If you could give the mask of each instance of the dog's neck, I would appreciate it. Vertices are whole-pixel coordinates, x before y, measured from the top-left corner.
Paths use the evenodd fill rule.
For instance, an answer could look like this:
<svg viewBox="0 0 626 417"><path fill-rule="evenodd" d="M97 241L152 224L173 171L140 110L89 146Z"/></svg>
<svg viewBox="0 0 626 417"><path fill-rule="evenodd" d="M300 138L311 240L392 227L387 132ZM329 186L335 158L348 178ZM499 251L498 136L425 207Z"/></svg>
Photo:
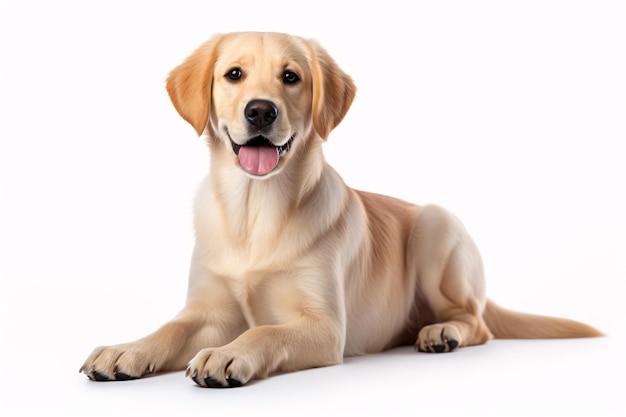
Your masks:
<svg viewBox="0 0 626 417"><path fill-rule="evenodd" d="M308 143L307 148L293 149L294 153L280 172L268 178L262 179L252 178L231 162L232 158L224 155L229 151L224 149L212 149L210 178L213 194L221 209L220 217L225 221L220 226L233 244L246 245L261 245L277 238L293 220L298 218L305 201L308 211L312 207L321 210L339 211L341 202L341 187L335 186L341 182L338 176L325 162L320 142ZM310 218L325 218L319 213L308 213ZM329 198L340 203L328 202ZM313 224L306 227L317 227Z"/></svg>

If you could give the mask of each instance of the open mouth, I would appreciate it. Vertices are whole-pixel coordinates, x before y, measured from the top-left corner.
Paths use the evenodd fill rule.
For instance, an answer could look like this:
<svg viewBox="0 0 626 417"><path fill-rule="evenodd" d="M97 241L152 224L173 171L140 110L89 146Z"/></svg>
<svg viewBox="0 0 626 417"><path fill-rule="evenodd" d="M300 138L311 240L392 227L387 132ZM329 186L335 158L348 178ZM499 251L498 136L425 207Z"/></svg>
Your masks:
<svg viewBox="0 0 626 417"><path fill-rule="evenodd" d="M273 145L269 139L260 135L251 139L243 145L236 144L231 138L231 144L234 152L238 157L240 164L245 171L256 176L262 176L268 174L277 167L281 157L289 151L294 138L294 135L284 144L280 146Z"/></svg>

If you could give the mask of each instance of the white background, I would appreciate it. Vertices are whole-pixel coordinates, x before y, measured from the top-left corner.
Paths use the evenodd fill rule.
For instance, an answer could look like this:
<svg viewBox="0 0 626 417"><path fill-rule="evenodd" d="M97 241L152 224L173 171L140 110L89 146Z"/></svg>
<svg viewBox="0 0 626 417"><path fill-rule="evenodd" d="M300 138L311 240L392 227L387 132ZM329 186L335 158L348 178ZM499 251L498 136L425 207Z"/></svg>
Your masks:
<svg viewBox="0 0 626 417"><path fill-rule="evenodd" d="M281 415L533 415L625 415L623 385L625 366L626 186L626 10L622 1L396 1L368 2L256 0L187 2L77 1L0 1L0 368L3 374L0 407L14 415ZM447 355L416 354L408 347L379 355L350 359L343 365L277 376L236 390L202 390L178 373L126 383L91 383L77 371L91 348L141 337L173 316L184 303L188 262L192 247L191 204L195 188L209 167L206 146L174 110L163 87L167 73L212 33L237 30L284 31L318 39L357 83L359 92L351 111L326 144L326 157L352 186L417 202L442 204L458 215L476 239L485 260L489 296L504 306L525 311L570 317L595 325L609 336L601 339L548 341L495 341Z"/></svg>

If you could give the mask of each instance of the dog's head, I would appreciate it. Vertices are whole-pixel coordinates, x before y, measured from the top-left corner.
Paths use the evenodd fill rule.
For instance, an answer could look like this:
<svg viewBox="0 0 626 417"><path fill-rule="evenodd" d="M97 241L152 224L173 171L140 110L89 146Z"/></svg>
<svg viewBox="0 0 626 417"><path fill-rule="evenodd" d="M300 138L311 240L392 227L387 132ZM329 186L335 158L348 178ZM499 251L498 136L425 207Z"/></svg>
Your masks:
<svg viewBox="0 0 626 417"><path fill-rule="evenodd" d="M167 80L167 89L174 105L181 116L192 125L199 136L207 130L212 146L232 152L233 161L249 174L257 178L263 178L278 172L289 160L292 149L304 147L309 140L326 138L344 117L354 98L356 89L351 78L341 70L324 49L315 42L286 34L242 32L215 36L202 45L179 66L172 71Z"/></svg>

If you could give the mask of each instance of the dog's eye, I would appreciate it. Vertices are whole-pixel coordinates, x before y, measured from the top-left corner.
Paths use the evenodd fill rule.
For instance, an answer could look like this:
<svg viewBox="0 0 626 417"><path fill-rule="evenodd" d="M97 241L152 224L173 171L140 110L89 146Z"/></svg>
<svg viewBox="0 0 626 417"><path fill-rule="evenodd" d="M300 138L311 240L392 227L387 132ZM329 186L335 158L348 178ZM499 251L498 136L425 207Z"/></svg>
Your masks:
<svg viewBox="0 0 626 417"><path fill-rule="evenodd" d="M240 79L242 75L242 73L241 69L237 68L232 68L234 69L230 69L226 74L226 77L232 81L236 81Z"/></svg>
<svg viewBox="0 0 626 417"><path fill-rule="evenodd" d="M283 73L283 82L287 84L293 84L297 83L300 79L296 73L288 70Z"/></svg>

